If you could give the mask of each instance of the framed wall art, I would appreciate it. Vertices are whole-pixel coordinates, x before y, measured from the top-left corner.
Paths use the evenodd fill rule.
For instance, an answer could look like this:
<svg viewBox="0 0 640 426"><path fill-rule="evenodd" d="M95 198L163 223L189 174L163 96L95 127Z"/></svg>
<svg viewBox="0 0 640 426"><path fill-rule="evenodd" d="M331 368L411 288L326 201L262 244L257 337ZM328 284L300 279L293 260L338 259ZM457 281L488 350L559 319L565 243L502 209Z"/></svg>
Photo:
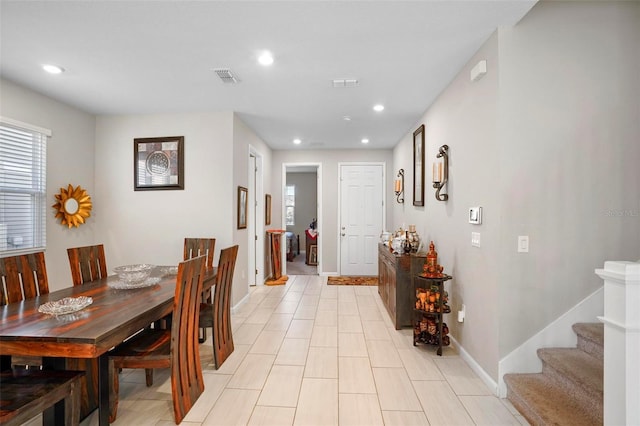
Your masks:
<svg viewBox="0 0 640 426"><path fill-rule="evenodd" d="M413 164L414 168L413 179L413 206L424 206L424 187L425 165L425 156L424 152L425 148L424 123L413 133Z"/></svg>
<svg viewBox="0 0 640 426"><path fill-rule="evenodd" d="M238 186L238 194L237 217L237 229L243 229L247 228L248 202L248 189L242 186Z"/></svg>
<svg viewBox="0 0 640 426"><path fill-rule="evenodd" d="M134 191L153 190L184 190L184 137L179 135L174 137L138 138L134 138Z"/></svg>
<svg viewBox="0 0 640 426"><path fill-rule="evenodd" d="M266 226L271 224L271 195L266 193L265 198L265 222Z"/></svg>

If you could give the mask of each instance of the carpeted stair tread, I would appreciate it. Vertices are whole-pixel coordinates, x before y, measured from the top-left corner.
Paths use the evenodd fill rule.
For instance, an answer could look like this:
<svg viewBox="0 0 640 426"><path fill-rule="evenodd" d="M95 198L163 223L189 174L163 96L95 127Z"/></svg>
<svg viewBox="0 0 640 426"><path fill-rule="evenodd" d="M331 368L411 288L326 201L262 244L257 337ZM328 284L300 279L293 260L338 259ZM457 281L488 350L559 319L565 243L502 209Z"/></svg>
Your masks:
<svg viewBox="0 0 640 426"><path fill-rule="evenodd" d="M586 408L592 404L598 404L601 408L603 399L603 362L577 348L542 348L537 350L538 357L542 360L543 364L542 372L557 381L560 386L564 387L565 391L575 394L576 398L581 399L585 404Z"/></svg>
<svg viewBox="0 0 640 426"><path fill-rule="evenodd" d="M541 373L534 373L530 374L505 374L504 379L508 387L508 398L514 406L533 425L558 425L577 426L602 425L602 414L594 410L586 410L568 393L563 389L558 387L554 380Z"/></svg>
<svg viewBox="0 0 640 426"><path fill-rule="evenodd" d="M578 342L577 347L582 350L602 360L603 358L604 336L604 324L600 323L575 323L572 327L578 338Z"/></svg>

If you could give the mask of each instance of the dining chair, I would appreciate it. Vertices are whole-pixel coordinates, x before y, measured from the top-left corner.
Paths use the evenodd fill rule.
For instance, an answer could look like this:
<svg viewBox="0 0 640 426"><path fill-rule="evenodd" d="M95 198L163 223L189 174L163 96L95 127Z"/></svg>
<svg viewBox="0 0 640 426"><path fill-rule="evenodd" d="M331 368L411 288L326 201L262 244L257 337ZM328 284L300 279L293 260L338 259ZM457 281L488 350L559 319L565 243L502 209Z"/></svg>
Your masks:
<svg viewBox="0 0 640 426"><path fill-rule="evenodd" d="M110 422L115 421L117 414L119 383L118 370L122 368L143 368L147 370L157 368L170 368L175 423L179 424L204 390L204 386L197 339L197 320L199 311L205 266L205 258L201 256L179 263L173 305L173 319L170 329L146 328L109 352L109 366L111 379L110 398Z"/></svg>
<svg viewBox="0 0 640 426"><path fill-rule="evenodd" d="M37 252L22 255L0 258L0 306L32 298L49 293L48 282L44 252ZM37 356L26 356L22 357L12 357L11 362L12 365L27 368L33 367L40 368L42 364L42 358Z"/></svg>
<svg viewBox="0 0 640 426"><path fill-rule="evenodd" d="M95 245L69 248L67 250L73 285L79 286L108 276L103 243ZM99 390L98 375L98 366L97 359L73 358L66 358L66 368L74 370L85 371L85 375L81 380L81 417L84 417L93 411L98 405L98 394Z"/></svg>
<svg viewBox="0 0 640 426"><path fill-rule="evenodd" d="M0 305L16 302L36 297L42 294L48 294L49 292L44 252L36 252L22 255L0 258Z"/></svg>
<svg viewBox="0 0 640 426"><path fill-rule="evenodd" d="M206 256L206 263L205 265L206 269L210 269L214 267L213 263L216 239L214 238L184 238L184 247L183 260L187 260L202 255ZM203 297L202 301L205 303L212 303L212 298L211 289L209 288L203 291ZM200 328L199 343L204 343L207 337L206 328Z"/></svg>
<svg viewBox="0 0 640 426"><path fill-rule="evenodd" d="M103 243L102 244L88 246L71 248L67 249L71 270L73 285L76 286L103 278L108 276Z"/></svg>
<svg viewBox="0 0 640 426"><path fill-rule="evenodd" d="M212 337L215 368L218 369L234 350L233 338L232 334L230 309L233 278L238 249L238 245L235 245L221 250L218 266L216 282L212 303L202 303L200 307L199 324L200 327L212 328Z"/></svg>

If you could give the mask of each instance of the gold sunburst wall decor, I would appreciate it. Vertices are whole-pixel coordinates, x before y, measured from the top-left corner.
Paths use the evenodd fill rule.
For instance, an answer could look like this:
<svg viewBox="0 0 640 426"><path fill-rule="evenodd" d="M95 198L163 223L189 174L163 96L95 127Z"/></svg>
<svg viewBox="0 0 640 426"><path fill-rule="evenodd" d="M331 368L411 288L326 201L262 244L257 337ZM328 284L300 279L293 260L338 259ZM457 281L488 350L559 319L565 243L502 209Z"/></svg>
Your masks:
<svg viewBox="0 0 640 426"><path fill-rule="evenodd" d="M79 186L75 188L70 183L67 188L60 188L60 193L55 195L57 202L52 207L57 210L55 218L61 218L61 225L66 225L70 228L73 226L77 227L85 223L85 219L90 217L92 208L91 198L86 191Z"/></svg>

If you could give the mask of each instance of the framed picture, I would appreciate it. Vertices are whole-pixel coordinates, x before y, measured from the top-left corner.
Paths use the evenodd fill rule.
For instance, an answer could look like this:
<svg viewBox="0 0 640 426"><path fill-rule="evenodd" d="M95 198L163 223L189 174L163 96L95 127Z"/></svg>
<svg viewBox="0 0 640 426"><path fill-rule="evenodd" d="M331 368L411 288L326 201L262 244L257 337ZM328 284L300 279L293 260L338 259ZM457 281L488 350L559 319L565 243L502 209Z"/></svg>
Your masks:
<svg viewBox="0 0 640 426"><path fill-rule="evenodd" d="M424 206L424 188L425 166L425 140L424 131L425 127L423 123L413 134L413 164L414 168L413 181L413 206Z"/></svg>
<svg viewBox="0 0 640 426"><path fill-rule="evenodd" d="M134 138L134 191L153 190L184 190L184 137L179 135L174 137L138 138Z"/></svg>
<svg viewBox="0 0 640 426"><path fill-rule="evenodd" d="M265 222L266 226L271 224L271 195L266 193L265 198Z"/></svg>
<svg viewBox="0 0 640 426"><path fill-rule="evenodd" d="M238 194L237 217L237 229L245 229L247 226L248 202L248 192L247 188L238 185Z"/></svg>
<svg viewBox="0 0 640 426"><path fill-rule="evenodd" d="M311 246L310 244L309 264L309 265L316 266L317 266L317 246L316 244L312 244Z"/></svg>

